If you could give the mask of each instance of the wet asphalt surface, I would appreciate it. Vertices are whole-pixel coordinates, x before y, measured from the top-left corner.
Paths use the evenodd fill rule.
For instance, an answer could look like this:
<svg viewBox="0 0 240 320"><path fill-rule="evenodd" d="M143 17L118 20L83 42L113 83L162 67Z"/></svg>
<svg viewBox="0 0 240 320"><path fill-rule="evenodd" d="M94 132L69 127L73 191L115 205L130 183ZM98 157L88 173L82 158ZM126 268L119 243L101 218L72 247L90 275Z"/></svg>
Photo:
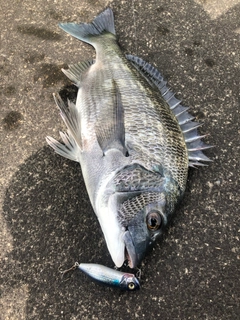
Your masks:
<svg viewBox="0 0 240 320"><path fill-rule="evenodd" d="M1 183L0 248L0 319L197 319L239 319L240 268L239 241L239 102L239 65L240 1L199 1L187 0L111 1L110 5L114 11L118 40L124 52L137 55L155 65L168 81L172 89L203 125L200 131L210 135L204 140L216 147L205 152L214 161L207 167L189 170L189 178L185 196L165 236L141 264L141 291L128 293L95 284L83 274L77 271L62 279L58 267L69 268L75 261L100 263L113 268L99 225L88 200L79 165L55 155L45 142L45 135L51 135L58 139L58 131L64 128L52 97L53 92L61 91L62 95L74 97L76 93L70 82L61 72L61 67L94 57L94 52L91 47L68 36L57 27L59 21L89 21L107 6L107 1L15 1L9 2L1 0L0 93L1 97L0 150Z"/></svg>

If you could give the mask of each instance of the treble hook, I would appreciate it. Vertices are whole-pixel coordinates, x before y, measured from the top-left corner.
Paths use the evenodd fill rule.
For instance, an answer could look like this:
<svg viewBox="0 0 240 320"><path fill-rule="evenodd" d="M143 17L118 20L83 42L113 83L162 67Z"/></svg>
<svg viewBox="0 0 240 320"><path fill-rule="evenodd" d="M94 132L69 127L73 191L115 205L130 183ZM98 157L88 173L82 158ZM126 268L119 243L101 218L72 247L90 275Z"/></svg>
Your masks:
<svg viewBox="0 0 240 320"><path fill-rule="evenodd" d="M62 275L63 278L65 274L71 271L74 271L79 265L78 261L77 263L76 261L73 266L68 269L64 270L61 269L61 266L59 266L58 270Z"/></svg>
<svg viewBox="0 0 240 320"><path fill-rule="evenodd" d="M142 274L142 272L140 268L137 268L136 276L140 281Z"/></svg>

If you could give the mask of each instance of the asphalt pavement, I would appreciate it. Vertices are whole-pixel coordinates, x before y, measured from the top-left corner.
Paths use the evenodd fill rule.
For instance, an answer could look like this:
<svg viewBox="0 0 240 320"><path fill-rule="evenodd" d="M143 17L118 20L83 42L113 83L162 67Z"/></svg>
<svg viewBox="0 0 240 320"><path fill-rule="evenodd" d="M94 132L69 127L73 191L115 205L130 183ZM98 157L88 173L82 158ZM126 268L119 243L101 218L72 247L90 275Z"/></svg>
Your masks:
<svg viewBox="0 0 240 320"><path fill-rule="evenodd" d="M236 320L240 318L240 270L239 236L240 224L239 166L240 42L240 0L199 0L97 1L93 0L51 1L6 1L0 0L1 41L0 46L0 184L0 320L41 319L115 319L159 319ZM61 72L62 67L94 57L94 50L66 34L58 28L58 22L89 22L108 5L113 9L119 43L124 52L136 55L150 62L160 70L172 89L203 125L200 129L201 134L208 134L205 141L215 147L205 153L214 161L206 167L190 170L185 196L165 236L144 260L141 266L141 289L136 292L122 292L117 289L99 286L77 270L62 278L58 267L68 268L75 262L93 262L113 267L100 227L91 207L82 177L79 164L64 159L57 155L46 145L45 136L49 135L58 139L60 130L64 128L51 94L57 92L74 99L76 90Z"/></svg>

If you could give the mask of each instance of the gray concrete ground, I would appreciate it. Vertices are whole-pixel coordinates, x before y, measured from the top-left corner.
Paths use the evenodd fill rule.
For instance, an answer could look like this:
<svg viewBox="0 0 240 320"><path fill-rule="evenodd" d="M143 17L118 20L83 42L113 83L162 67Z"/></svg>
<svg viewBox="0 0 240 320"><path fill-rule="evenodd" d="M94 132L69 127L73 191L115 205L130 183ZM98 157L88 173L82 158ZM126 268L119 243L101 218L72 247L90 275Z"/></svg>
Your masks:
<svg viewBox="0 0 240 320"><path fill-rule="evenodd" d="M67 281L63 281L58 271L59 266L69 267L74 261L99 263L112 267L113 264L106 248L100 228L91 208L78 164L66 160L56 155L46 146L45 138L47 134L58 138L58 131L63 127L51 94L62 89L62 93L75 94L69 82L60 72L62 66L90 58L94 55L94 50L61 32L56 23L60 21L89 21L107 5L107 1L84 0L60 1L6 1L0 0L1 8L0 88L1 100L0 112L1 118L0 132L1 148L0 158L1 176L0 255L1 259L0 286L0 319L172 319L239 319L239 277L239 104L239 62L240 0L186 0L110 1L114 12L119 42L125 52L137 55L154 64L163 74L172 88L200 121L205 122L200 133L210 133L207 141L216 147L206 153L215 161L207 167L189 171L189 180L185 197L164 239L156 245L152 253L147 256L142 265L142 290L132 293L125 293L93 283L81 273L73 273Z"/></svg>

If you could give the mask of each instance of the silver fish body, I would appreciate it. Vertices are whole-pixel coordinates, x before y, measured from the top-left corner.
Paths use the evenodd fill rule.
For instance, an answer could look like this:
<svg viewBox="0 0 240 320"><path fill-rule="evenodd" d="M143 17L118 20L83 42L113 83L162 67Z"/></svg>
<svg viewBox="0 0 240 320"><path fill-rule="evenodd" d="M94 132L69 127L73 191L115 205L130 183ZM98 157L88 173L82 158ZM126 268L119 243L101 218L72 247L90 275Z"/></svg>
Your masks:
<svg viewBox="0 0 240 320"><path fill-rule="evenodd" d="M64 145L49 136L46 141L60 154L72 160L79 161L91 203L100 223L111 257L118 268L127 260L130 267L136 267L142 260L147 250L163 232L183 195L185 190L189 166L201 165L201 161L210 161L200 150L208 148L202 141L197 132L198 123L192 121L192 117L168 88L160 73L152 66L138 57L123 54L116 41L112 9L108 8L89 24L76 24L72 23L60 24L61 28L75 37L94 46L96 50L96 59L69 66L68 70L62 71L79 87L76 104L69 102L67 107L59 96L54 97L68 129L67 133L61 133Z"/></svg>
<svg viewBox="0 0 240 320"><path fill-rule="evenodd" d="M117 287L123 290L133 291L141 288L138 280L134 274L129 273L121 272L117 270L109 268L105 266L99 264L87 263L79 263L81 264L77 264L78 269L82 271L90 277L100 283L105 285Z"/></svg>

